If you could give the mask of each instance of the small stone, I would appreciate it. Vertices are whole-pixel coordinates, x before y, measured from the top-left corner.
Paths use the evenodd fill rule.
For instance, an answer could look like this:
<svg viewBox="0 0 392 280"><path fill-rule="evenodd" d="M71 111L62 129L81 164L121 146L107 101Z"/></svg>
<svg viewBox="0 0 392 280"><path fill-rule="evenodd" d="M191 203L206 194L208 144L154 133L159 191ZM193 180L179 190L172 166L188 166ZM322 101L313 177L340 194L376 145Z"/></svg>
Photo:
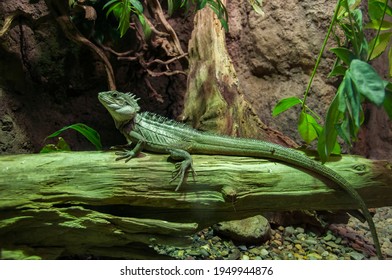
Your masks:
<svg viewBox="0 0 392 280"><path fill-rule="evenodd" d="M334 236L332 234L328 234L322 239L325 241L329 241L333 240Z"/></svg>
<svg viewBox="0 0 392 280"><path fill-rule="evenodd" d="M238 248L243 251L247 251L248 249L246 245L239 245Z"/></svg>
<svg viewBox="0 0 392 280"><path fill-rule="evenodd" d="M307 255L308 259L313 260L321 260L322 258L319 254L315 253L310 253Z"/></svg>
<svg viewBox="0 0 392 280"><path fill-rule="evenodd" d="M255 216L247 218L246 219L221 222L213 226L214 231L219 235L229 238L231 240L236 241L243 244L251 244L262 243L270 239L272 230L268 221L266 218L260 215Z"/></svg>
<svg viewBox="0 0 392 280"><path fill-rule="evenodd" d="M203 257L207 257L211 255L210 254L206 249L202 248L200 249L200 253Z"/></svg>
<svg viewBox="0 0 392 280"><path fill-rule="evenodd" d="M392 248L387 248L385 249L384 250L385 254L392 257Z"/></svg>
<svg viewBox="0 0 392 280"><path fill-rule="evenodd" d="M313 239L305 239L304 242L309 245L314 245L318 244L318 241Z"/></svg>
<svg viewBox="0 0 392 280"><path fill-rule="evenodd" d="M304 233L301 233L297 234L296 238L297 236L297 239L301 240L305 240L306 236Z"/></svg>
<svg viewBox="0 0 392 280"><path fill-rule="evenodd" d="M244 255L240 258L243 260L249 260L249 256L245 255Z"/></svg>
<svg viewBox="0 0 392 280"><path fill-rule="evenodd" d="M327 257L327 260L336 260L339 258L337 256L333 254L329 254Z"/></svg>
<svg viewBox="0 0 392 280"><path fill-rule="evenodd" d="M179 250L177 253L177 257L182 258L184 255L184 250Z"/></svg>
<svg viewBox="0 0 392 280"><path fill-rule="evenodd" d="M350 257L355 260L361 260L365 258L366 257L362 254L356 251L353 251L349 253Z"/></svg>
<svg viewBox="0 0 392 280"><path fill-rule="evenodd" d="M302 250L302 248L301 244L295 244L295 248L297 248L297 250Z"/></svg>
<svg viewBox="0 0 392 280"><path fill-rule="evenodd" d="M288 227L286 227L284 231L285 235L292 235L296 232L295 231L294 227L290 226Z"/></svg>
<svg viewBox="0 0 392 280"><path fill-rule="evenodd" d="M274 241L273 239L273 243L274 243L279 246L282 246L282 242L279 240L275 239Z"/></svg>
<svg viewBox="0 0 392 280"><path fill-rule="evenodd" d="M283 237L278 233L276 233L274 237L276 239L280 239Z"/></svg>
<svg viewBox="0 0 392 280"><path fill-rule="evenodd" d="M222 256L225 257L229 255L229 251L227 250L222 250L221 253Z"/></svg>
<svg viewBox="0 0 392 280"><path fill-rule="evenodd" d="M331 241L329 241L325 243L327 245L331 247L332 248L340 248L340 245L337 244Z"/></svg>
<svg viewBox="0 0 392 280"><path fill-rule="evenodd" d="M327 251L325 251L321 253L321 256L323 257L327 257L331 254Z"/></svg>
<svg viewBox="0 0 392 280"><path fill-rule="evenodd" d="M303 228L299 227L297 227L296 230L296 232L300 233L304 233L305 231Z"/></svg>
<svg viewBox="0 0 392 280"><path fill-rule="evenodd" d="M260 256L264 257L268 255L270 253L264 248L260 250Z"/></svg>
<svg viewBox="0 0 392 280"><path fill-rule="evenodd" d="M298 254L299 253L294 253L293 255L295 259L302 260L303 260L303 256Z"/></svg>
<svg viewBox="0 0 392 280"><path fill-rule="evenodd" d="M254 255L259 255L260 254L260 250L257 248L252 248L251 250L250 248L248 252Z"/></svg>
<svg viewBox="0 0 392 280"><path fill-rule="evenodd" d="M239 259L241 255L240 250L239 250L236 248L232 250L232 251L227 258L229 260L237 260Z"/></svg>
<svg viewBox="0 0 392 280"><path fill-rule="evenodd" d="M285 228L283 226L279 226L278 229L278 230L283 232Z"/></svg>

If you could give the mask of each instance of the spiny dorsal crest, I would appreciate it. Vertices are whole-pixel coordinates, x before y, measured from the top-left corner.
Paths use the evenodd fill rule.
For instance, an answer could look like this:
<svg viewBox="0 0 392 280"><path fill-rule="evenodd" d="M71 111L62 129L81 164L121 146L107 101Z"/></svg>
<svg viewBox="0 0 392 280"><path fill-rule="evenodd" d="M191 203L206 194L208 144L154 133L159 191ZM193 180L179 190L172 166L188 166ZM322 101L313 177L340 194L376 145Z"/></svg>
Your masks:
<svg viewBox="0 0 392 280"><path fill-rule="evenodd" d="M140 98L135 98L137 97L133 94L129 92L127 93L123 93L115 91L113 93L113 97L115 98L122 97L126 103L132 107L133 108L135 108L135 111L139 111L140 109L139 105L138 104L138 100L140 100ZM117 97L115 96L116 94L117 96Z"/></svg>

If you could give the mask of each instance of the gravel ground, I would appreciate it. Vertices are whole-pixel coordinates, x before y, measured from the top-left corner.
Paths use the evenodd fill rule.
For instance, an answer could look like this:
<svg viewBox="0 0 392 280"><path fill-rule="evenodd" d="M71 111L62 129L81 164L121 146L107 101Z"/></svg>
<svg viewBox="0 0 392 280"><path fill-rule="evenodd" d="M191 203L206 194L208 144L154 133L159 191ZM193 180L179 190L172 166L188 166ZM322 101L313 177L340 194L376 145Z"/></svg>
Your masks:
<svg viewBox="0 0 392 280"><path fill-rule="evenodd" d="M189 248L179 248L164 246L157 246L153 248L161 254L164 254L177 259L251 259L267 260L294 259L327 260L334 259L349 260L376 259L372 242L372 238L366 224L360 222L354 218L350 218L348 224L336 224L330 225L328 230L324 233L320 235L300 227L294 227L290 226L284 227L280 226L272 230L272 239L261 245L247 245L235 244L230 240L226 240L214 235L213 229L206 229L193 236L193 245ZM377 209L374 218L383 252L386 259L392 259L392 208L387 207Z"/></svg>

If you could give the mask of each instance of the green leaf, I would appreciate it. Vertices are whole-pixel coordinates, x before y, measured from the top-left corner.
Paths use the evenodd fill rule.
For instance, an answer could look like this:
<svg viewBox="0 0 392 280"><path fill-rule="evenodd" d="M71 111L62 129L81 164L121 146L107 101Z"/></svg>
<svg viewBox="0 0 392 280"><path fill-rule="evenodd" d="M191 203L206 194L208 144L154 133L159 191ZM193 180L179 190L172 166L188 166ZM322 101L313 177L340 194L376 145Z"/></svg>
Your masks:
<svg viewBox="0 0 392 280"><path fill-rule="evenodd" d="M258 14L262 16L264 16L265 13L264 12L262 9L262 0L250 0L249 2L251 5L254 11Z"/></svg>
<svg viewBox="0 0 392 280"><path fill-rule="evenodd" d="M342 154L341 153L341 149L340 145L336 140L334 147L331 152L331 154L338 155ZM312 123L313 126L317 134L318 139L319 138L323 130L323 127L317 123L315 124Z"/></svg>
<svg viewBox="0 0 392 280"><path fill-rule="evenodd" d="M199 10L205 7L207 3L207 0L199 0L197 4L197 9Z"/></svg>
<svg viewBox="0 0 392 280"><path fill-rule="evenodd" d="M103 6L103 10L104 9L116 2L120 2L122 0L112 0L108 2Z"/></svg>
<svg viewBox="0 0 392 280"><path fill-rule="evenodd" d="M378 20L374 20L365 25L366 30L367 29L372 29L376 30L381 29L379 30L383 31L387 30L392 29L392 22L391 22L384 20L385 21Z"/></svg>
<svg viewBox="0 0 392 280"><path fill-rule="evenodd" d="M338 90L340 91L339 96L340 96L339 101L339 111L343 113L347 110L350 118L354 121L355 124L358 128L360 125L360 112L362 108L360 101L360 94L353 85L351 77L349 72L344 78L341 85Z"/></svg>
<svg viewBox="0 0 392 280"><path fill-rule="evenodd" d="M336 65L329 74L328 77L343 76L344 76L346 71L347 71L347 67L342 65Z"/></svg>
<svg viewBox="0 0 392 280"><path fill-rule="evenodd" d="M298 104L302 104L302 100L297 97L290 97L282 99L278 102L278 103L274 108L272 114L274 116L276 116L294 106Z"/></svg>
<svg viewBox="0 0 392 280"><path fill-rule="evenodd" d="M140 23L141 23L145 38L148 39L150 38L151 34L151 28L149 24L147 23L143 14L139 14L138 16Z"/></svg>
<svg viewBox="0 0 392 280"><path fill-rule="evenodd" d="M46 139L55 137L57 136L66 130L71 129L77 131L85 137L86 137L88 141L92 143L96 148L98 150L102 150L102 145L100 140L100 136L97 131L96 131L92 128L86 125L81 123L77 123L69 126L64 127L61 129L57 131L46 137Z"/></svg>
<svg viewBox="0 0 392 280"><path fill-rule="evenodd" d="M389 77L392 77L392 47L390 47L388 53L389 70Z"/></svg>
<svg viewBox="0 0 392 280"><path fill-rule="evenodd" d="M350 64L352 60L357 58L355 54L350 50L346 48L340 47L336 47L338 48L331 48L330 51L334 53L338 58L342 60L345 64L350 65Z"/></svg>
<svg viewBox="0 0 392 280"><path fill-rule="evenodd" d="M129 0L131 4L134 8L136 10L137 14L142 14L143 12L143 7L140 1L136 0Z"/></svg>
<svg viewBox="0 0 392 280"><path fill-rule="evenodd" d="M392 83L385 82L386 86L385 89L385 93L386 93L383 105L384 109L387 113L390 119L392 120Z"/></svg>
<svg viewBox="0 0 392 280"><path fill-rule="evenodd" d="M335 148L337 140L337 135L338 135L337 131L335 127L336 124L340 123L341 119L343 115L339 110L339 101L340 97L338 92L331 104L327 112L327 115L323 129L319 137L317 149L321 160L323 163L327 161L330 155Z"/></svg>
<svg viewBox="0 0 392 280"><path fill-rule="evenodd" d="M369 0L368 3L368 13L370 17L371 20L381 20L382 16L383 17L384 10L386 7L386 14L390 16L392 16L392 8L389 6L385 4L385 0Z"/></svg>
<svg viewBox="0 0 392 280"><path fill-rule="evenodd" d="M382 54L386 49L392 37L392 32L385 32L387 33L382 33L377 37L374 38L370 41L369 46L370 50L373 49L373 51L371 55L372 56L368 58L368 60L372 60ZM374 50L373 48L374 45Z"/></svg>
<svg viewBox="0 0 392 280"><path fill-rule="evenodd" d="M354 59L351 63L348 72L358 92L364 96L373 103L379 106L383 103L385 94L384 85L383 81L378 74L371 65L365 62L360 60Z"/></svg>
<svg viewBox="0 0 392 280"><path fill-rule="evenodd" d="M41 153L49 153L56 152L71 151L71 150L68 144L62 137L58 137L58 143L56 144L48 144L43 147L40 152Z"/></svg>
<svg viewBox="0 0 392 280"><path fill-rule="evenodd" d="M227 22L228 22L228 16L226 8L220 0L207 0L207 2L209 6L214 12L217 16L222 26L227 32L229 29Z"/></svg>
<svg viewBox="0 0 392 280"><path fill-rule="evenodd" d="M303 140L308 144L317 138L318 134L317 135L317 131L315 128L318 124L316 120L311 115L306 113L303 111L301 111L299 120L298 125L298 130Z"/></svg>

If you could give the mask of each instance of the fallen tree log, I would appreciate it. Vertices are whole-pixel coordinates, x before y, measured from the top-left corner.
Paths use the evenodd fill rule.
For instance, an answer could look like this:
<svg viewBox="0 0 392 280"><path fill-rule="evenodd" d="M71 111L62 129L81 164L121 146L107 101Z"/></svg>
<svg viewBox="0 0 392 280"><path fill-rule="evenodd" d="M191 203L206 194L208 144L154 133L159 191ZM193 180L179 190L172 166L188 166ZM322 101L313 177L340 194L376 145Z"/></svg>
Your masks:
<svg viewBox="0 0 392 280"><path fill-rule="evenodd" d="M75 254L95 254L115 258L131 258L146 257L146 250L137 248L136 244L170 244L179 246L187 244L190 240L189 236L201 229L221 221L238 219L253 216L266 211L355 209L355 203L346 193L329 181L315 174L280 163L255 158L219 156L194 156L194 164L197 174L196 182L188 177L188 183L178 192L174 191L176 183L169 183L174 166L165 155L145 154L129 162L117 161L113 152L72 152L64 153L0 156L0 246L4 258L11 252L43 258L53 258ZM369 207L392 206L392 165L386 161L374 161L355 156L344 156L326 164L352 183Z"/></svg>

